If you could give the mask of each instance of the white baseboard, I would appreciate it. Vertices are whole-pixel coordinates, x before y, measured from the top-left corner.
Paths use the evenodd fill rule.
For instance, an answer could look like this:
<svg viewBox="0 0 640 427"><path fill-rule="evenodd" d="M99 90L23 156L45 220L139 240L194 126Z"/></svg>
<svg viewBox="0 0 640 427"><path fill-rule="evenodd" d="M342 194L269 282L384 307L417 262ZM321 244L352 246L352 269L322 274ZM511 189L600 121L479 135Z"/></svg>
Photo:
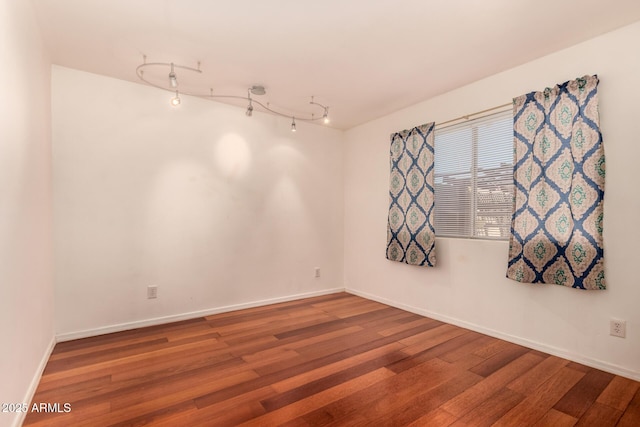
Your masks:
<svg viewBox="0 0 640 427"><path fill-rule="evenodd" d="M53 335L44 353L33 377L29 385L22 402L30 405L41 379L42 375L56 343L56 339ZM26 418L27 412L16 413L16 415L12 424L13 427L20 427Z"/></svg>
<svg viewBox="0 0 640 427"><path fill-rule="evenodd" d="M112 325L91 329L67 333L57 334L56 341L60 342L83 338L144 327L151 326L185 320L227 312L284 302L336 293L346 291L343 287L324 290L255 301L185 313L142 320Z"/></svg>
<svg viewBox="0 0 640 427"><path fill-rule="evenodd" d="M640 372L634 371L620 366L596 359L590 358L559 348L542 343L504 333L472 323L444 315L394 301L382 297L358 290L347 288L346 292L372 300L407 311L474 331L533 349L582 364L587 366L618 375L640 382Z"/></svg>

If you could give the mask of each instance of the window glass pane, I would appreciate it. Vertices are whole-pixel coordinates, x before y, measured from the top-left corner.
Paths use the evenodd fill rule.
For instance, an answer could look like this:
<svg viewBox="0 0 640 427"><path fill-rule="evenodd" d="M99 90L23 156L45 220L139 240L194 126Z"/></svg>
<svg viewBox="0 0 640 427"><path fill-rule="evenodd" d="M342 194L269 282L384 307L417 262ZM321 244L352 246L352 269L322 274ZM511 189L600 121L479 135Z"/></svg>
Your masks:
<svg viewBox="0 0 640 427"><path fill-rule="evenodd" d="M490 122L477 126L478 144L477 190L476 221L475 231L477 237L505 239L509 237L512 206L513 182L513 151L512 120L511 113L505 117L496 119Z"/></svg>
<svg viewBox="0 0 640 427"><path fill-rule="evenodd" d="M508 111L442 129L436 129L435 138L434 182L435 186L435 229L438 236L496 239L508 239L511 216L513 187L512 170L513 155L512 114Z"/></svg>
<svg viewBox="0 0 640 427"><path fill-rule="evenodd" d="M468 237L472 235L471 224L472 212L471 197L472 137L471 128L457 128L438 134L436 131L435 140L434 178L435 184L435 225L436 233L441 236Z"/></svg>

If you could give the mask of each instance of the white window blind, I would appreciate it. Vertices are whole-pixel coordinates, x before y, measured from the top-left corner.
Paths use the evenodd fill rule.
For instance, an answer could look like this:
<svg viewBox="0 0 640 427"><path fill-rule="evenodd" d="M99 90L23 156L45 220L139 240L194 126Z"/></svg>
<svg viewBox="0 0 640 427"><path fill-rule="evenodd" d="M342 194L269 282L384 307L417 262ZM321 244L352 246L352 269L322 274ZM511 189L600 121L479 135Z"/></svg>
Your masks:
<svg viewBox="0 0 640 427"><path fill-rule="evenodd" d="M437 236L492 239L508 239L509 235L513 201L513 122L511 110L440 129L436 128L435 135L434 183L435 187L435 230Z"/></svg>

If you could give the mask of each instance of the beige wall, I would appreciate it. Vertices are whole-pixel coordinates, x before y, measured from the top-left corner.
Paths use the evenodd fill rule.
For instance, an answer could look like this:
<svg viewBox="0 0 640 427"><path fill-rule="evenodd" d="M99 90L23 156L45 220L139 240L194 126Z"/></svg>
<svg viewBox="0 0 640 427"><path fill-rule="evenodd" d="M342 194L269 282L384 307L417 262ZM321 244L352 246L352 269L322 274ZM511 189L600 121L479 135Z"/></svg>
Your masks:
<svg viewBox="0 0 640 427"><path fill-rule="evenodd" d="M298 132L291 133L289 119L255 112L252 118L246 117L243 109L184 95L179 109L169 106L170 93L150 87L55 66L53 70L53 144L57 333L63 339L235 308L302 295L311 295L343 287L342 132L298 121ZM146 299L147 285L158 285L158 300ZM321 267L321 278L315 278L314 268Z"/></svg>
<svg viewBox="0 0 640 427"><path fill-rule="evenodd" d="M640 38L640 22L485 79L350 130L346 132L345 165L345 285L349 290L402 307L631 377L640 380L640 280L637 273L638 258L640 195L635 174L640 157L638 138L640 54L636 44ZM508 244L504 242L440 238L436 244L438 266L432 269L409 266L385 260L389 165L388 167L389 133L432 121L440 122L474 112L510 102L512 97L559 83L585 74L598 74L601 81L599 88L601 121L607 164L604 235L608 291L588 292L554 286L519 284L505 278ZM609 337L609 319L613 317L627 319L627 339Z"/></svg>
<svg viewBox="0 0 640 427"><path fill-rule="evenodd" d="M40 38L39 31L30 1L0 0L0 57L2 81L2 101L0 105L0 336L2 340L0 347L0 403L17 403L28 402L39 378L39 373L53 344L53 297L51 199L50 88L50 63ZM0 426L19 425L22 416L13 413L0 413Z"/></svg>

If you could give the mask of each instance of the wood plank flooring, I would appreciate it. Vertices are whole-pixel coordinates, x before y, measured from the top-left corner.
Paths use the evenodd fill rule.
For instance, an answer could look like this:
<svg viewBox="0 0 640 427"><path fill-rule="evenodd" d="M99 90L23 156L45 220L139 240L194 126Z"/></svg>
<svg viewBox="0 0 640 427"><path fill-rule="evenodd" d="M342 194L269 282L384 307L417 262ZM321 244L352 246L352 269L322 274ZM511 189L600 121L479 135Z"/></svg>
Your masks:
<svg viewBox="0 0 640 427"><path fill-rule="evenodd" d="M56 344L33 401L39 403L71 404L71 412L29 412L24 426L277 426L596 426L640 426L640 383L483 335L345 293L341 293Z"/></svg>

